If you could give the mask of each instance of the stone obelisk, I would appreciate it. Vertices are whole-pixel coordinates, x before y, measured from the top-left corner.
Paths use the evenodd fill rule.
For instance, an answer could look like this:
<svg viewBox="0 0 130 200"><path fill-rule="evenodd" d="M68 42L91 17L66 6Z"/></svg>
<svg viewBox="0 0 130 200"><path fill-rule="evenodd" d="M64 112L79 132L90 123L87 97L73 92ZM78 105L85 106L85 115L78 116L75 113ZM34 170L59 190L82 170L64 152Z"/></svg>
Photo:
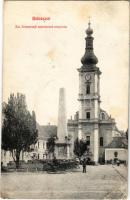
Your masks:
<svg viewBox="0 0 130 200"><path fill-rule="evenodd" d="M70 157L70 149L71 143L72 142L68 141L67 127L67 123L66 108L66 101L65 88L60 88L59 93L59 102L58 119L58 125L57 134L58 140L56 142L55 150L55 154L58 159L69 159Z"/></svg>
<svg viewBox="0 0 130 200"><path fill-rule="evenodd" d="M59 103L58 118L58 127L57 134L59 141L60 142L64 142L65 140L65 136L67 136L67 123L66 108L66 99L65 92L65 88L60 88L59 93Z"/></svg>

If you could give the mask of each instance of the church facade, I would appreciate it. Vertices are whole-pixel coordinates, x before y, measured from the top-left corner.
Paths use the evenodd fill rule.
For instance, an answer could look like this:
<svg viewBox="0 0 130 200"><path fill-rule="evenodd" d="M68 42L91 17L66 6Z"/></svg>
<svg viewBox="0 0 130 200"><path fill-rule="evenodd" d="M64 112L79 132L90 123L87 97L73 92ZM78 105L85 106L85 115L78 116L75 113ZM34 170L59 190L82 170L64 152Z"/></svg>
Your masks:
<svg viewBox="0 0 130 200"><path fill-rule="evenodd" d="M78 111L73 120L72 118L68 120L68 129L69 135L71 135L73 139L73 142L77 137L80 139L87 140L88 148L92 155L91 159L96 163L100 160L99 159L103 157L105 153L105 147L110 144L116 134L120 137L121 136L121 132L117 129L115 121L111 116L107 114L107 112L101 109L100 104L101 103L100 96L100 80L101 72L99 68L97 66L98 60L94 53L93 42L94 39L92 35L93 31L91 27L90 26L90 21L89 23L86 32L87 35L85 39L86 41L85 53L81 60L82 66L78 69L79 77L79 92L78 96L79 106L79 111Z"/></svg>

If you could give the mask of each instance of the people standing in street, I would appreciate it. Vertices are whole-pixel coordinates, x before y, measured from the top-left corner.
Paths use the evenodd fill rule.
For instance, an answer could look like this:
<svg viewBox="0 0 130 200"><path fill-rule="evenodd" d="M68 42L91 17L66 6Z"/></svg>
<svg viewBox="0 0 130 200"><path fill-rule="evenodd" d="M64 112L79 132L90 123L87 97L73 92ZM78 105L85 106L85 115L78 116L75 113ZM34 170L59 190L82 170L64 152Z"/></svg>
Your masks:
<svg viewBox="0 0 130 200"><path fill-rule="evenodd" d="M83 169L83 173L86 173L86 167L87 163L85 158L84 158L82 163Z"/></svg>

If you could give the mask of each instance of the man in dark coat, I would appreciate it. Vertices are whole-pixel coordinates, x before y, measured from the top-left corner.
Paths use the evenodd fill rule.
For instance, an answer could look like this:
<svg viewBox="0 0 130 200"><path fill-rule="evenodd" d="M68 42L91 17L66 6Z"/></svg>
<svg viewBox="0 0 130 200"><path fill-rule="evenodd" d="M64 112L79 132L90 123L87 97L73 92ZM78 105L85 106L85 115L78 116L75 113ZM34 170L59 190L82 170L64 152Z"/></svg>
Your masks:
<svg viewBox="0 0 130 200"><path fill-rule="evenodd" d="M82 163L83 169L83 173L86 173L86 168L87 162L85 158L84 158Z"/></svg>

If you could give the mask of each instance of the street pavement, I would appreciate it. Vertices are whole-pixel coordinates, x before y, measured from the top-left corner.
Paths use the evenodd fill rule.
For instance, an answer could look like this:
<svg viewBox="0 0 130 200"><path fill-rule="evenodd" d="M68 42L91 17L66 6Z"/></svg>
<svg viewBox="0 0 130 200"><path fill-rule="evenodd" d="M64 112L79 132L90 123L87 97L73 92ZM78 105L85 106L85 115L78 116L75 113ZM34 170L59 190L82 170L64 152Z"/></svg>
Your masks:
<svg viewBox="0 0 130 200"><path fill-rule="evenodd" d="M2 198L25 199L127 199L127 169L124 165L119 166L105 165L99 165L97 166L87 166L87 173L82 173L82 169L81 167L75 171L62 173L48 173L44 172L28 173L19 172L7 173L3 173L1 177L2 185L1 183L2 193Z"/></svg>

